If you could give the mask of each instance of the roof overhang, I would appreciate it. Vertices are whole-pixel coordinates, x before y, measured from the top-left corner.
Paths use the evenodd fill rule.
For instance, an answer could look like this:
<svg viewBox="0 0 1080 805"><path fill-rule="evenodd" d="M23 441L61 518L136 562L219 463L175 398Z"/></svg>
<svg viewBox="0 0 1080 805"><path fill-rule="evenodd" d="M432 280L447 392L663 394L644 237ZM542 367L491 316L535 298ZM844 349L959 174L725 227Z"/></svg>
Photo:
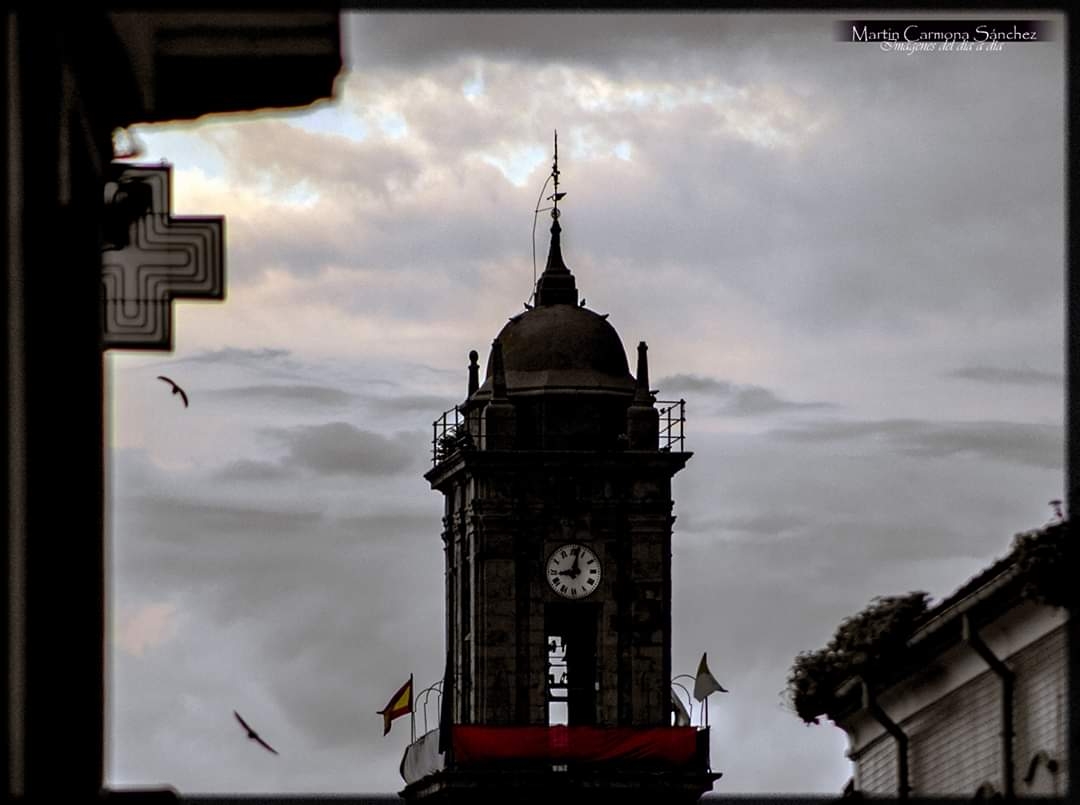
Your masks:
<svg viewBox="0 0 1080 805"><path fill-rule="evenodd" d="M114 99L118 125L192 119L206 114L304 106L333 95L333 84L343 65L340 38L340 5L323 2L300 10L264 10L118 11L107 14L120 49L116 67L129 73L113 83L113 90L124 97Z"/></svg>

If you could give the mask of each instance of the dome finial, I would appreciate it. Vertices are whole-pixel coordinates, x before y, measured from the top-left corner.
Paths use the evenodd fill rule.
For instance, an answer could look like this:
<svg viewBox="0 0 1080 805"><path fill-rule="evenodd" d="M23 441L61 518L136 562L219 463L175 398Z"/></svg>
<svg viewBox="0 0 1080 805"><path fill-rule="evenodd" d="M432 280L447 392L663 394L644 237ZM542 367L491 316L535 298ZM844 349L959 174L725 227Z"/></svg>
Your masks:
<svg viewBox="0 0 1080 805"><path fill-rule="evenodd" d="M468 397L472 397L479 388L479 371L478 360L479 356L476 350L469 351L468 384Z"/></svg>
<svg viewBox="0 0 1080 805"><path fill-rule="evenodd" d="M637 364L634 405L641 405L652 406L654 399L649 386L649 378L647 356L647 345L645 341L640 341L638 347Z"/></svg>

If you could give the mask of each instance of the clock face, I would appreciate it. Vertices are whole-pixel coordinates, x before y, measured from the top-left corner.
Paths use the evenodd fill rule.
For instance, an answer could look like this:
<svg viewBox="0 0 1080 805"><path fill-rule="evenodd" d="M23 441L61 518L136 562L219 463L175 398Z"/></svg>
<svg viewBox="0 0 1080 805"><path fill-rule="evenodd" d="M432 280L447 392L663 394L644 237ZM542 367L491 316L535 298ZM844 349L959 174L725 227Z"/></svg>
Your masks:
<svg viewBox="0 0 1080 805"><path fill-rule="evenodd" d="M602 575L601 561L590 548L580 544L566 544L556 549L547 560L545 572L548 584L558 595L571 599L585 598L595 591L599 586Z"/></svg>

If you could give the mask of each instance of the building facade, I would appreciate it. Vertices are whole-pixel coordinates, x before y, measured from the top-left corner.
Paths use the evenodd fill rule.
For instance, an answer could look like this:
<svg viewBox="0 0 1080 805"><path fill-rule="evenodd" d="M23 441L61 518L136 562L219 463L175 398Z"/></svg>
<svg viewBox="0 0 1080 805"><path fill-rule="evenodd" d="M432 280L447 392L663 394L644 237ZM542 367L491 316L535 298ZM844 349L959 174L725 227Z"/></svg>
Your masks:
<svg viewBox="0 0 1080 805"><path fill-rule="evenodd" d="M984 797L1065 796L1068 783L1068 669L1066 643L1067 610L1058 592L1048 596L1040 579L1048 568L1032 568L1020 546L926 613L906 640L903 659L890 669L849 679L836 693L841 704L834 720L848 733L855 774L849 792L867 795L932 797L941 796ZM1024 537L1037 551L1065 537L1066 523Z"/></svg>

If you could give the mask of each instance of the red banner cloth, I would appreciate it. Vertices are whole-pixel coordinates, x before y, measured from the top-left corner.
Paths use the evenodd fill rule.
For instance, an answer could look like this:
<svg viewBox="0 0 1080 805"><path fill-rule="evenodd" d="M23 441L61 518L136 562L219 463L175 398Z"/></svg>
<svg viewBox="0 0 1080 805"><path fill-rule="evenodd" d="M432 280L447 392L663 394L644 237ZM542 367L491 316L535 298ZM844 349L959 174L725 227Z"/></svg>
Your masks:
<svg viewBox="0 0 1080 805"><path fill-rule="evenodd" d="M662 727L652 728L573 726L530 726L520 727L453 725L452 730L452 743L454 762L461 764L514 760L547 761L555 763L582 762L600 762L621 760L652 762L675 766L692 765L697 757L697 729L693 727Z"/></svg>

